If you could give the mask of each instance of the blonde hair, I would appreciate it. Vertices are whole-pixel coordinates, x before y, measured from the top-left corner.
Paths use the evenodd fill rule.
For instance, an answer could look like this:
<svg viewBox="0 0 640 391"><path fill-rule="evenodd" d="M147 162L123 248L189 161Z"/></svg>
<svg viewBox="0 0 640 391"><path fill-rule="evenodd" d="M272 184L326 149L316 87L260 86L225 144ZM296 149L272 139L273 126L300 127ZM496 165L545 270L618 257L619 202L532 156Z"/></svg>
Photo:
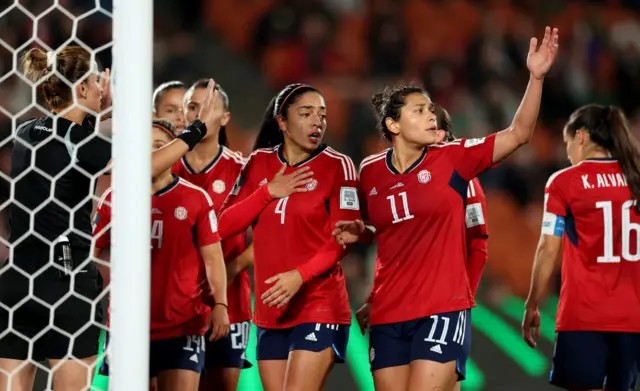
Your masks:
<svg viewBox="0 0 640 391"><path fill-rule="evenodd" d="M79 46L67 46L56 53L52 51L48 53L39 48L33 48L23 55L22 62L25 76L35 82L45 78L38 87L39 91L42 95L49 109L60 109L70 106L73 100L73 95L72 86L67 83L75 83L88 77L91 66L91 53L85 49ZM62 76L65 80L59 78L57 74ZM53 72L55 66L56 73Z"/></svg>

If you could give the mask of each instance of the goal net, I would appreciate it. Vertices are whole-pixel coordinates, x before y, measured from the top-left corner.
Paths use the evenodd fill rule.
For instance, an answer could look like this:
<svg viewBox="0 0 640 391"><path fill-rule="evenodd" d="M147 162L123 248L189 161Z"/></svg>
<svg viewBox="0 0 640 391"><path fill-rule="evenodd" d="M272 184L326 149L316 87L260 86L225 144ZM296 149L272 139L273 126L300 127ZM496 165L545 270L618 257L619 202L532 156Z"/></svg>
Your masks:
<svg viewBox="0 0 640 391"><path fill-rule="evenodd" d="M7 0L0 2L0 282L3 275L18 275L29 281L29 288L19 302L4 302L0 294L0 311L7 314L8 324L0 325L0 346L8 336L25 341L29 359L15 368L0 367L0 381L11 390L12 379L31 366L37 368L33 390L53 390L53 375L60 365L51 367L50 362L34 354L38 345L52 330L67 337L71 342L67 359L75 359L71 353L79 334L91 327L100 327L99 352L96 361L86 367L92 390L125 389L148 389L149 299L149 207L150 181L141 178L150 178L150 99L152 87L152 30L153 0ZM22 73L21 58L29 49L37 47L46 52L52 61L60 50L70 45L81 46L90 52L99 69L112 68L113 119L111 124L101 121L105 113L90 112L95 132L75 147L96 137L112 142L112 175L107 179L103 171L93 175L82 169L76 170L91 179L92 194L87 194L83 202L97 204L101 193L110 185L113 189L113 205L111 263L101 263L111 270L111 284L95 298L84 297L72 287L67 296L80 297L96 311L103 310L105 321L109 295L111 308L110 331L105 324L88 317L86 327L71 335L57 326L56 311L62 299L51 304L34 294L34 282L49 268L58 267L53 259L55 242L45 240L51 247L49 264L39 270L27 272L13 262L13 251L21 240L9 239L9 210L17 206L30 217L29 234L45 241L34 228L36 217L42 208L26 208L17 196L16 183L33 171L46 176L53 190L63 174L52 176L36 166L35 157L39 145L28 145L15 137L20 125L32 119L53 114L39 95L39 86L45 78L33 82ZM13 326L22 305L33 301L49 310L49 323L42 329L28 336ZM31 165L22 173L11 172L13 148L18 144L31 149ZM77 234L76 222L80 207L70 208L56 198L55 190L43 195L46 202L64 208L69 216L69 235ZM105 358L104 344L108 332L109 336L110 379L97 372ZM49 130L62 144L66 140L56 131L55 127ZM74 88L82 81L71 84L59 78ZM75 160L74 151L70 148L69 155ZM74 274L82 271L83 267L76 267ZM78 168L70 163L69 170Z"/></svg>

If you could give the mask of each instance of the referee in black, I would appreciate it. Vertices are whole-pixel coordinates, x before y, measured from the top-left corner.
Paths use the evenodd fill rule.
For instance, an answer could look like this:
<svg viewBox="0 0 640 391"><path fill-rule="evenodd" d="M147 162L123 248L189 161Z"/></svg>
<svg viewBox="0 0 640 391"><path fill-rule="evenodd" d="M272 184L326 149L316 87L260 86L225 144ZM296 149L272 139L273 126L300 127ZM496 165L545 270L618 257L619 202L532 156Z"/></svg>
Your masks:
<svg viewBox="0 0 640 391"><path fill-rule="evenodd" d="M25 75L34 81L40 81L38 88L52 114L25 122L17 128L14 143L11 172L13 188L9 217L11 251L9 260L0 271L0 390L27 391L32 390L36 370L35 361L47 360L54 369L53 389L57 391L74 391L89 388L98 349L99 337L104 314L98 299L103 288L101 275L90 258L92 197L97 177L105 170L111 158L111 143L98 136L88 118L89 112L100 112L110 106L108 70L99 75L88 51L80 46L68 46L55 53L47 53L37 48L29 50L23 58ZM189 125L175 141L152 154L152 175L163 172L190 150L206 135L206 123L215 122L215 83L210 80L200 118Z"/></svg>

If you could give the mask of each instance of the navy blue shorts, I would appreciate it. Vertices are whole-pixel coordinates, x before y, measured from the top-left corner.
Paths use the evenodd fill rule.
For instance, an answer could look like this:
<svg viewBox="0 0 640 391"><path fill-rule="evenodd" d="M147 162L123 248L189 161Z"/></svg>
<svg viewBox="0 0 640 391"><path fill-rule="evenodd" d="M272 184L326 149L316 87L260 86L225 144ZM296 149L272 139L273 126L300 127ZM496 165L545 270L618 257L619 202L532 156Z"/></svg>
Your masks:
<svg viewBox="0 0 640 391"><path fill-rule="evenodd" d="M247 361L245 353L248 342L251 325L251 321L245 321L230 325L230 333L226 337L214 342L209 341L210 330L205 337L206 351L205 355L206 359L206 367L210 368L214 367L223 368L238 368L243 369L252 367L251 363Z"/></svg>
<svg viewBox="0 0 640 391"><path fill-rule="evenodd" d="M325 324L319 323L304 323L291 328L281 329L273 329L257 328L257 351L256 356L257 360L287 360L290 351L297 350L304 350L308 351L319 352L332 347L336 355L336 363L343 363L345 359L350 327L347 325Z"/></svg>
<svg viewBox="0 0 640 391"><path fill-rule="evenodd" d="M443 363L455 361L459 380L464 380L466 375L466 360L470 353L471 335L471 310L462 310L438 314L405 322L376 325L372 326L370 332L370 360L372 372L384 368L406 365L415 360L425 360Z"/></svg>
<svg viewBox="0 0 640 391"><path fill-rule="evenodd" d="M640 361L640 333L597 332L593 331L562 331L557 333L550 377L550 383L559 387L569 389L605 389L609 391L627 391L635 388Z"/></svg>
<svg viewBox="0 0 640 391"><path fill-rule="evenodd" d="M150 377L155 377L160 372L170 370L189 370L194 372L201 373L204 367L205 361L205 349L204 336L196 335L192 336L184 336L158 340L152 340L150 343ZM104 359L99 371L100 375L109 376L109 355L105 354ZM109 341L109 333L107 333L105 340L104 350L106 353Z"/></svg>

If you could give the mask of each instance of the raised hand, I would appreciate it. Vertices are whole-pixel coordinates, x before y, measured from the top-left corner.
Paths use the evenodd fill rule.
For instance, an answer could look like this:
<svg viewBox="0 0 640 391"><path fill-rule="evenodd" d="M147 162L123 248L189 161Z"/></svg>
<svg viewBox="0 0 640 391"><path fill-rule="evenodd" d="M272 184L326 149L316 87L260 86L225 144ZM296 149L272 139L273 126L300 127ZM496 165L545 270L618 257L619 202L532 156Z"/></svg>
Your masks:
<svg viewBox="0 0 640 391"><path fill-rule="evenodd" d="M527 67L534 78L541 79L546 75L556 58L558 51L558 29L556 28L551 29L548 25L545 29L544 39L538 48L538 41L534 36L530 41L530 46L527 58Z"/></svg>
<svg viewBox="0 0 640 391"><path fill-rule="evenodd" d="M207 127L209 130L220 125L221 120L224 114L224 110L222 104L222 99L219 98L219 92L213 79L209 79L206 89L205 94L198 117Z"/></svg>
<svg viewBox="0 0 640 391"><path fill-rule="evenodd" d="M313 173L307 166L285 175L284 173L288 165L284 164L271 181L267 184L270 195L274 198L283 198L295 193L308 191L305 186L313 181L312 177Z"/></svg>

